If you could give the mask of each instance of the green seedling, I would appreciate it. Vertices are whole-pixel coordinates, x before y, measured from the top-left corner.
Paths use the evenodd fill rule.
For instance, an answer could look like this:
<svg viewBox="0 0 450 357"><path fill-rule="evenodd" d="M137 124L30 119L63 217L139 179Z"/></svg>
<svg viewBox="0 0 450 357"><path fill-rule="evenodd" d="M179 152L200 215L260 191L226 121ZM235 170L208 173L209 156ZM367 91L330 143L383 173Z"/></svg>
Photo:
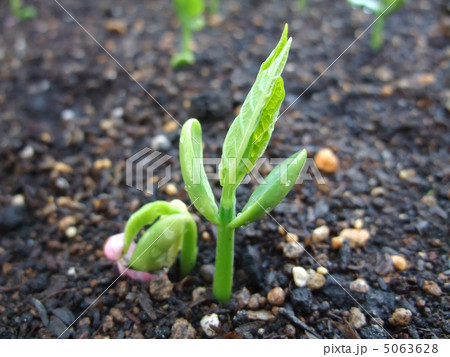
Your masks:
<svg viewBox="0 0 450 357"><path fill-rule="evenodd" d="M34 18L37 16L37 12L36 8L30 5L24 6L22 4L21 0L9 0L9 2L10 10L13 16L20 20L25 20Z"/></svg>
<svg viewBox="0 0 450 357"><path fill-rule="evenodd" d="M383 43L383 34L384 24L387 17L388 16L400 8L407 0L347 0L348 3L354 6L362 7L366 9L375 14L377 19L373 26L371 40L371 48L376 51L380 49Z"/></svg>
<svg viewBox="0 0 450 357"><path fill-rule="evenodd" d="M179 200L174 200L171 202L157 201L146 204L133 214L127 222L124 233L114 235L107 240L104 249L105 255L110 259L118 263L119 271L124 272L133 279L140 280L152 280L151 272L165 271L173 265L177 258L180 251L180 275L186 275L191 272L196 263L197 255L197 228L196 223L184 203ZM142 229L149 226L141 236L136 245L134 241Z"/></svg>
<svg viewBox="0 0 450 357"><path fill-rule="evenodd" d="M181 25L181 36L180 51L171 58L171 63L172 67L182 66L192 64L195 62L195 55L191 49L192 37L193 32L201 30L205 25L203 14L204 12L204 4L203 0L173 0L174 9Z"/></svg>
<svg viewBox="0 0 450 357"><path fill-rule="evenodd" d="M308 0L297 0L297 6L300 11L305 9L306 8L308 4Z"/></svg>
<svg viewBox="0 0 450 357"><path fill-rule="evenodd" d="M231 297L233 274L234 235L235 229L261 218L283 200L297 180L306 160L306 150L300 150L275 168L255 190L240 213L236 214L236 190L243 179L254 167L256 162L264 152L270 139L285 94L283 81L281 75L287 60L292 39L287 37L287 24L278 44L261 66L255 82L242 106L240 113L233 122L225 138L219 172L222 194L219 210L203 166L202 130L198 120L190 119L182 127L180 139L180 162L183 179L190 198L197 210L209 221L217 226L217 242L213 294L222 303Z"/></svg>

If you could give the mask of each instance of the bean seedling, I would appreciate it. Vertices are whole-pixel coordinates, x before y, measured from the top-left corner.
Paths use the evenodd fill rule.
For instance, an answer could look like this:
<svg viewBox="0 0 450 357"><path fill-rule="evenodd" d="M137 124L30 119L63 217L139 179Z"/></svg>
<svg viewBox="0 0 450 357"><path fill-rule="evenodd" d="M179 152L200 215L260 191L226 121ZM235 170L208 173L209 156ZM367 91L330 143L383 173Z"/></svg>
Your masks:
<svg viewBox="0 0 450 357"><path fill-rule="evenodd" d="M227 301L231 295L233 275L234 233L235 229L261 218L283 200L297 180L306 160L306 151L302 150L296 153L274 168L253 193L241 212L236 215L236 190L244 178L254 167L268 145L285 94L283 81L281 75L287 60L292 39L287 37L287 24L278 44L261 66L255 82L243 104L240 113L233 122L225 138L219 170L220 183L223 187L219 210L203 166L203 154L201 125L197 119L190 119L182 126L179 149L181 169L186 188L192 202L199 212L209 221L217 226L217 242L213 294L221 302Z"/></svg>
<svg viewBox="0 0 450 357"><path fill-rule="evenodd" d="M37 12L36 8L30 5L22 6L22 4L21 0L9 0L9 2L10 10L13 16L20 20L25 20L34 18L37 16Z"/></svg>
<svg viewBox="0 0 450 357"><path fill-rule="evenodd" d="M348 3L354 6L362 7L366 9L375 14L377 19L374 24L373 27L371 39L371 45L372 49L376 51L380 49L382 45L383 41L383 34L384 24L387 16L399 9L407 0L347 0Z"/></svg>
<svg viewBox="0 0 450 357"><path fill-rule="evenodd" d="M174 9L181 25L181 50L171 58L171 63L172 67L176 67L195 63L195 56L191 49L192 37L192 33L201 30L205 25L203 16L204 8L204 4L203 0L173 0Z"/></svg>
<svg viewBox="0 0 450 357"><path fill-rule="evenodd" d="M138 280L152 280L154 272L159 272L169 268L174 264L181 248L180 261L180 273L185 276L194 268L197 257L197 227L185 204L177 199L171 202L157 201L146 204L133 214L127 222L124 233L114 235L108 239L104 247L105 255L110 259L117 262L120 271L132 278ZM149 224L150 226L142 235L136 245L134 241L140 230Z"/></svg>

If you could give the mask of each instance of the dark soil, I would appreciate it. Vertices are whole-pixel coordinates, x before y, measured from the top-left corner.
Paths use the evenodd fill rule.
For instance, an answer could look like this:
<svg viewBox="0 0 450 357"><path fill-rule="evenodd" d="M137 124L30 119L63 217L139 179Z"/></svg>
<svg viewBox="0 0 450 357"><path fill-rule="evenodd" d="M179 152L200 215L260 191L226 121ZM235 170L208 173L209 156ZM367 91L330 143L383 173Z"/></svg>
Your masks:
<svg viewBox="0 0 450 357"><path fill-rule="evenodd" d="M269 216L236 232L236 267L233 300L221 306L212 298L210 275L204 265L214 263L215 230L208 222L200 222L199 257L197 267L190 277L182 279L174 267L169 275L175 289L168 300L158 302L149 293L149 284L120 279L63 335L75 338L132 337L156 338L206 336L199 324L203 316L216 312L221 322L215 336L229 338L375 338L384 337L407 338L447 338L450 333L448 290L449 264L449 127L450 93L449 14L442 1L411 1L386 22L387 43L378 54L370 50L368 33L355 44L279 120L266 156L278 159L306 146L310 157L323 147L333 148L341 162L336 174L325 175L325 186L308 181L294 189L272 215L288 231L296 233L309 251L297 259L284 258L277 223ZM171 147L154 148L172 156L173 180L179 191L177 197L190 204L179 173L178 148L179 127L98 45L53 2L35 2L40 17L22 23L12 19L4 0L0 5L0 179L0 267L0 337L7 338L58 337L118 276L116 267L103 256L102 247L107 237L122 230L129 215L141 205L154 199L169 199L163 186L151 197L125 184L125 160L143 148L159 133L168 137ZM220 157L222 141L262 62L278 40L283 24L288 21L294 42L285 72L286 107L372 22L372 16L351 8L343 1L313 0L304 12L295 11L295 1L222 1L221 21L210 20L209 27L196 35L197 61L193 66L173 71L168 62L178 44L178 29L169 1L61 1L66 8L181 124L193 115L202 119L206 157ZM365 247L352 249L345 244L338 252L330 249L330 240L311 246L309 237L315 228L326 223L334 238L344 227L351 227L358 218L371 235ZM358 300L362 308L329 276L321 290L297 289L291 275L292 266L316 269L318 261ZM282 307L273 307L264 299L271 288L279 286L288 293ZM410 323L399 327L388 321L396 308L406 308L413 314ZM367 324L358 328L349 323L351 307L360 307ZM364 278L371 288L366 294L349 291L349 283L358 278ZM393 267L389 256L399 254L407 259L408 268L400 272ZM238 190L239 209L246 202L254 185L249 183ZM106 29L105 23L115 17L124 23L118 34ZM68 226L76 227L75 237L67 238ZM181 317L187 319L194 329L182 325ZM218 199L221 191L218 182L213 182ZM384 325L385 332L370 317ZM256 294L248 306L249 295Z"/></svg>

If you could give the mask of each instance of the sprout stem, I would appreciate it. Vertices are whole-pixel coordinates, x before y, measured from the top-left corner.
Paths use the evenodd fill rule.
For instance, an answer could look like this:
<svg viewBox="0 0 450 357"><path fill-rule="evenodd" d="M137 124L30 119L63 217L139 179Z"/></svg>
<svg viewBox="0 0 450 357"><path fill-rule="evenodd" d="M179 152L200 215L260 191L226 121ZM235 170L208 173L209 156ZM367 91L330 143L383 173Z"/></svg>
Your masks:
<svg viewBox="0 0 450 357"><path fill-rule="evenodd" d="M378 19L374 24L371 37L371 46L373 50L377 51L381 48L383 41L383 32L385 16L382 16L378 18Z"/></svg>
<svg viewBox="0 0 450 357"><path fill-rule="evenodd" d="M219 217L221 222L218 226L218 233L216 253L215 272L214 276L213 291L214 296L221 302L227 301L231 296L233 276L234 244L234 228L229 227L228 225L235 217L235 208L236 204L235 195L235 190L231 187L224 187L220 205Z"/></svg>

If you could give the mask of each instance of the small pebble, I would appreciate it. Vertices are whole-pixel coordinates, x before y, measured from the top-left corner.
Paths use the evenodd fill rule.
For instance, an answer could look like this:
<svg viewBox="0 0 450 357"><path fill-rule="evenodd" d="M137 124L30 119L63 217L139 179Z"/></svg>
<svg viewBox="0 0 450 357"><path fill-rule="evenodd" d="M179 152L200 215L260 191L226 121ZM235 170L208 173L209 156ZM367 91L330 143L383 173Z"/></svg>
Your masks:
<svg viewBox="0 0 450 357"><path fill-rule="evenodd" d="M104 26L107 31L121 35L122 35L126 34L127 30L127 26L125 21L120 19L108 19L107 21L106 19Z"/></svg>
<svg viewBox="0 0 450 357"><path fill-rule="evenodd" d="M417 175L414 169L404 169L399 172L399 178L403 180L409 180Z"/></svg>
<svg viewBox="0 0 450 357"><path fill-rule="evenodd" d="M321 266L316 269L317 273L322 275L326 275L328 274L328 270L325 267Z"/></svg>
<svg viewBox="0 0 450 357"><path fill-rule="evenodd" d="M364 314L356 307L352 307L350 310L349 322L355 329L359 329L365 325L366 325L366 318Z"/></svg>
<svg viewBox="0 0 450 357"><path fill-rule="evenodd" d="M247 305L247 306L249 309L256 310L260 308L260 302L261 295L257 293L252 295L251 295L250 299Z"/></svg>
<svg viewBox="0 0 450 357"><path fill-rule="evenodd" d="M99 159L94 162L93 164L93 168L97 170L100 170L107 169L111 168L112 164L111 160L107 158L102 158L104 159Z"/></svg>
<svg viewBox="0 0 450 357"><path fill-rule="evenodd" d="M110 309L110 314L116 322L122 323L127 320L126 319L121 309L115 307Z"/></svg>
<svg viewBox="0 0 450 357"><path fill-rule="evenodd" d="M287 324L284 328L284 332L286 336L286 337L291 338L295 338L296 332L296 330L294 326L290 324Z"/></svg>
<svg viewBox="0 0 450 357"><path fill-rule="evenodd" d="M285 300L286 294L282 288L280 287L275 287L268 292L267 297L267 301L273 306L281 306L284 304Z"/></svg>
<svg viewBox="0 0 450 357"><path fill-rule="evenodd" d="M297 234L293 233L289 233L291 232L287 233L285 238L286 240L286 242L290 243L294 243L298 242L299 238Z"/></svg>
<svg viewBox="0 0 450 357"><path fill-rule="evenodd" d="M292 273L295 285L298 287L305 287L307 283L308 278L308 274L306 270L303 267L297 266L292 269Z"/></svg>
<svg viewBox="0 0 450 357"><path fill-rule="evenodd" d="M274 321L276 318L272 312L264 310L259 310L255 311L247 311L247 316L249 320L253 320L270 321Z"/></svg>
<svg viewBox="0 0 450 357"><path fill-rule="evenodd" d="M201 326L204 332L208 337L212 337L216 336L216 332L213 328L217 328L220 326L220 322L217 314L213 313L212 314L203 316L200 322L200 326Z"/></svg>
<svg viewBox="0 0 450 357"><path fill-rule="evenodd" d="M290 300L295 309L299 312L304 314L308 314L311 312L312 300L312 295L311 290L310 290L306 288L294 288L291 293Z"/></svg>
<svg viewBox="0 0 450 357"><path fill-rule="evenodd" d="M386 190L382 187L374 187L371 191L371 196L375 197L384 196L386 194Z"/></svg>
<svg viewBox="0 0 450 357"><path fill-rule="evenodd" d="M370 237L370 233L367 230L363 229L355 229L347 228L342 230L339 236L345 239L349 239L350 243L351 248L363 247L365 246Z"/></svg>
<svg viewBox="0 0 450 357"><path fill-rule="evenodd" d="M71 226L73 226L76 224L77 220L75 216L64 216L58 223L58 227L60 231L64 231Z"/></svg>
<svg viewBox="0 0 450 357"><path fill-rule="evenodd" d="M430 195L426 195L422 197L421 202L429 207L433 207L437 205L437 201L436 197Z"/></svg>
<svg viewBox="0 0 450 357"><path fill-rule="evenodd" d="M75 112L73 110L69 109L66 109L61 112L61 119L65 121L69 121L74 119L75 117Z"/></svg>
<svg viewBox="0 0 450 357"><path fill-rule="evenodd" d="M338 236L337 237L333 237L331 240L331 248L334 250L338 250L342 245L345 239L345 238Z"/></svg>
<svg viewBox="0 0 450 357"><path fill-rule="evenodd" d="M424 281L422 288L427 294L437 297L441 296L442 292L441 288L439 286L436 282L432 281Z"/></svg>
<svg viewBox="0 0 450 357"><path fill-rule="evenodd" d="M172 283L166 275L162 275L150 281L149 286L150 296L151 294L152 299L156 300L157 301L164 301L170 298L171 294L173 290L173 285Z"/></svg>
<svg viewBox="0 0 450 357"><path fill-rule="evenodd" d="M388 322L394 326L405 326L409 325L410 321L411 321L412 313L410 310L402 308L397 308L389 319Z"/></svg>
<svg viewBox="0 0 450 357"><path fill-rule="evenodd" d="M65 236L70 239L75 237L77 234L77 228L73 226L69 226L65 231Z"/></svg>
<svg viewBox="0 0 450 357"><path fill-rule="evenodd" d="M196 287L192 292L192 299L193 303L195 303L203 299L207 296L207 292L205 287Z"/></svg>
<svg viewBox="0 0 450 357"><path fill-rule="evenodd" d="M205 264L200 267L200 275L205 282L209 283L213 281L213 279L215 268L213 264Z"/></svg>
<svg viewBox="0 0 450 357"><path fill-rule="evenodd" d="M175 184L171 183L170 183L166 185L165 190L166 194L170 196L174 196L178 194L178 190Z"/></svg>
<svg viewBox="0 0 450 357"><path fill-rule="evenodd" d="M186 319L182 318L177 318L179 319L176 319L173 325L172 325L170 338L173 339L192 339L196 337L196 331L193 327Z"/></svg>
<svg viewBox="0 0 450 357"><path fill-rule="evenodd" d="M363 220L361 219L356 219L354 223L354 228L357 229L362 229L363 227Z"/></svg>
<svg viewBox="0 0 450 357"><path fill-rule="evenodd" d="M392 255L391 258L394 268L398 270L402 271L407 269L408 264L406 260L403 256L397 255Z"/></svg>
<svg viewBox="0 0 450 357"><path fill-rule="evenodd" d="M61 162L56 162L53 166L53 170L57 172L62 173L69 174L73 172L73 171L72 167L65 163Z"/></svg>
<svg viewBox="0 0 450 357"><path fill-rule="evenodd" d="M206 231L202 232L201 238L205 241L210 241L211 237L210 233Z"/></svg>
<svg viewBox="0 0 450 357"><path fill-rule="evenodd" d="M318 169L324 172L329 173L333 173L337 171L339 167L339 160L335 153L330 149L328 148L324 148L319 151L314 157L315 164L316 164Z"/></svg>
<svg viewBox="0 0 450 357"><path fill-rule="evenodd" d="M305 250L303 246L300 243L296 242L289 242L291 243L286 243L283 248L283 256L290 259L294 259L298 258L303 254Z"/></svg>
<svg viewBox="0 0 450 357"><path fill-rule="evenodd" d="M11 205L14 206L24 206L25 204L25 199L24 195L20 194L17 194L13 196L11 200Z"/></svg>
<svg viewBox="0 0 450 357"><path fill-rule="evenodd" d="M366 281L365 280L361 278L357 278L357 279L351 282L350 285L350 290L361 293L366 293L368 292L370 288Z"/></svg>
<svg viewBox="0 0 450 357"><path fill-rule="evenodd" d="M329 238L330 230L326 225L322 225L322 226L315 228L312 233L312 242L316 244L324 241Z"/></svg>
<svg viewBox="0 0 450 357"><path fill-rule="evenodd" d="M23 160L29 159L33 157L35 152L33 147L29 145L27 145L22 150L19 155L21 159L25 159Z"/></svg>
<svg viewBox="0 0 450 357"><path fill-rule="evenodd" d="M238 292L236 296L236 301L237 299L239 309L241 309L247 306L250 300L250 293L248 289L244 287Z"/></svg>
<svg viewBox="0 0 450 357"><path fill-rule="evenodd" d="M307 282L307 288L313 291L316 290L320 289L324 286L326 279L324 276L314 271L313 271L309 274Z"/></svg>
<svg viewBox="0 0 450 357"><path fill-rule="evenodd" d="M151 139L151 148L155 150L159 150L166 151L170 149L172 145L170 141L166 135L161 134L156 136Z"/></svg>
<svg viewBox="0 0 450 357"><path fill-rule="evenodd" d="M179 128L179 124L176 122L172 120L170 120L170 121L165 124L164 123L163 130L165 132L171 132L177 130Z"/></svg>

